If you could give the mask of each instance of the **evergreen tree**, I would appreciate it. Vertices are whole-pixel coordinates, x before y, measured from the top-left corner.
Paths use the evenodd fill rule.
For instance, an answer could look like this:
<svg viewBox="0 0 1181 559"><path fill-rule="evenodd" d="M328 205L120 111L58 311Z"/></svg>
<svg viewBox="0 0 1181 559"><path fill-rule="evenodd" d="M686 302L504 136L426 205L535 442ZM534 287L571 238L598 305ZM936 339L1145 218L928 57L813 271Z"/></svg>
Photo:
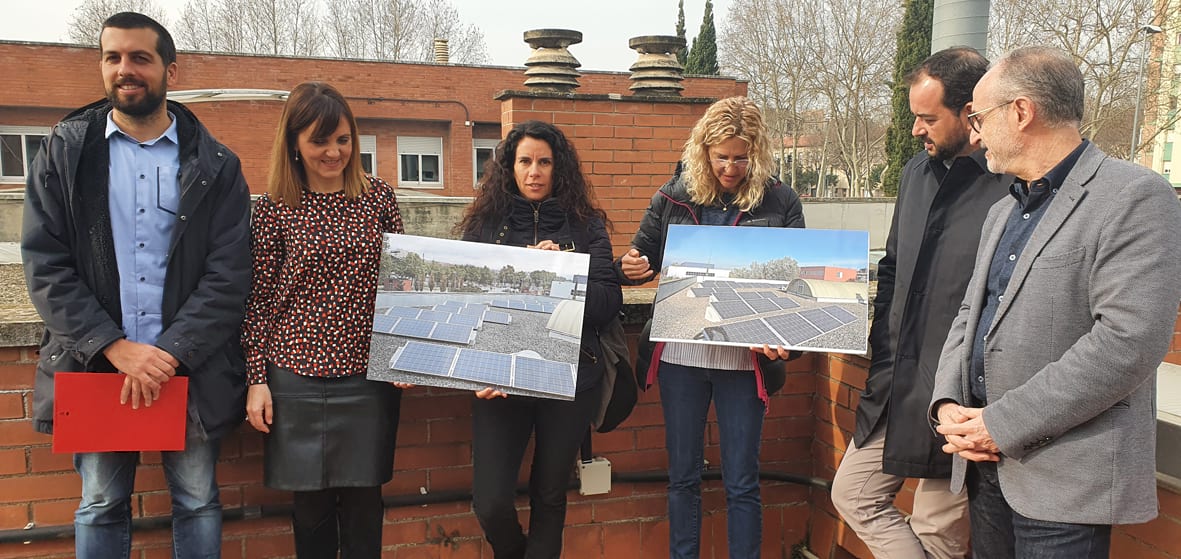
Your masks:
<svg viewBox="0 0 1181 559"><path fill-rule="evenodd" d="M687 58L686 69L686 74L705 75L719 75L719 68L717 58L717 47L712 0L706 0L703 20L698 34L694 41Z"/></svg>
<svg viewBox="0 0 1181 559"><path fill-rule="evenodd" d="M915 116L910 112L908 99L909 89L904 80L905 74L920 64L930 54L932 35L933 0L906 0L904 16L896 36L897 47L892 90L892 122L886 136L887 168L882 177L883 188L887 196L898 196L901 168L923 145L911 135Z"/></svg>
<svg viewBox="0 0 1181 559"><path fill-rule="evenodd" d="M676 35L682 39L686 39L685 27L684 4L684 0L679 0L678 5L678 13L676 27ZM687 46L677 52L677 61L683 66L686 64L687 60L688 49Z"/></svg>

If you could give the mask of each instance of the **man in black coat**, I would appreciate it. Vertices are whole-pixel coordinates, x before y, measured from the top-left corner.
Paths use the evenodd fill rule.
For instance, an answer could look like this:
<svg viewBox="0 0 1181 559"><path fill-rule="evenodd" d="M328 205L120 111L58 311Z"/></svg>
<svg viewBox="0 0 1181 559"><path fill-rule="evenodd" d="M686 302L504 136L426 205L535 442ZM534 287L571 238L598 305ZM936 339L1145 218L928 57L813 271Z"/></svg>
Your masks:
<svg viewBox="0 0 1181 559"><path fill-rule="evenodd" d="M249 194L237 157L219 142L182 105L166 102L166 91L177 78L176 52L170 35L159 23L141 14L125 12L107 18L100 35L100 66L107 99L79 109L57 125L43 143L28 177L22 235L22 254L30 296L45 325L35 384L33 412L35 429L49 434L53 428L54 377L58 371L81 371L122 376L120 403L135 408L152 404L176 376L189 377L185 450L161 453L171 497L175 558L221 556L221 508L215 474L220 438L243 421L246 383L239 333L250 283ZM82 480L82 499L75 518L76 553L80 559L128 557L131 544L131 501L138 455L134 452L77 453L73 460Z"/></svg>
<svg viewBox="0 0 1181 559"><path fill-rule="evenodd" d="M990 207L1007 193L1011 178L989 173L983 151L970 143L967 116L973 88L988 67L987 60L970 48L952 48L935 53L907 75L910 109L916 115L911 134L923 141L925 150L907 163L902 172L900 190L884 256L878 265L878 287L870 336L872 358L869 376L856 415L856 431L836 475L832 492L833 505L878 558L964 558L968 552L967 496L949 491L950 460L929 427L927 411L941 349L970 277L983 221ZM907 477L921 478L915 493L913 512L909 520L894 505L894 499Z"/></svg>

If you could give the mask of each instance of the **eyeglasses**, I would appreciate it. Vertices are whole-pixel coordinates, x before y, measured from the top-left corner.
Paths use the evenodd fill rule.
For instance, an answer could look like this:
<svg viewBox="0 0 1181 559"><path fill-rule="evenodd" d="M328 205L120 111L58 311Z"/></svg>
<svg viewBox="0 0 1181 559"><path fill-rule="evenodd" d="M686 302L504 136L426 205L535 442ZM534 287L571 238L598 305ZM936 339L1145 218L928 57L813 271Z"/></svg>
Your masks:
<svg viewBox="0 0 1181 559"><path fill-rule="evenodd" d="M975 132L980 133L983 119L983 116L990 112L1013 103L1016 100L1011 100L1000 104L968 114L967 119L970 125Z"/></svg>
<svg viewBox="0 0 1181 559"><path fill-rule="evenodd" d="M745 171L748 167L750 163L749 159L742 158L742 159L727 160L725 159L712 159L711 161L715 168L718 168L724 172L728 170L731 165L735 167L740 171Z"/></svg>

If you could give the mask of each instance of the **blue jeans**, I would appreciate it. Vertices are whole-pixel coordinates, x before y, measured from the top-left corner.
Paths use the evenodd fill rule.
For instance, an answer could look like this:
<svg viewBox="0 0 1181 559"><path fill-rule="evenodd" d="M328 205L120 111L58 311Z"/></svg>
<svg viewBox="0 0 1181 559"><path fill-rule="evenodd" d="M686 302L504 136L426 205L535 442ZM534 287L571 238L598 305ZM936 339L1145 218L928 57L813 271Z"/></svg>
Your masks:
<svg viewBox="0 0 1181 559"><path fill-rule="evenodd" d="M758 397L755 376L751 371L727 371L684 366L661 362L658 373L661 398L665 421L666 445L669 458L669 482L670 559L696 559L699 555L702 510L701 485L706 420L711 399L715 406L720 439L723 482L726 494L729 557L757 559L760 555L762 519L758 468L764 405Z"/></svg>
<svg viewBox="0 0 1181 559"><path fill-rule="evenodd" d="M966 483L969 493L969 500L972 554L975 559L1106 559L1109 555L1111 536L1111 526L1064 523L1032 519L1013 511L1005 500L1000 487L995 463L971 463L968 467Z"/></svg>
<svg viewBox="0 0 1181 559"><path fill-rule="evenodd" d="M76 554L79 559L127 559L131 548L131 498L139 452L109 452L105 453L81 453L74 456L75 467L82 479L82 499L75 516L75 532ZM172 501L173 557L179 559L220 558L222 513L215 473L220 441L189 434L184 452L162 452L162 462Z"/></svg>

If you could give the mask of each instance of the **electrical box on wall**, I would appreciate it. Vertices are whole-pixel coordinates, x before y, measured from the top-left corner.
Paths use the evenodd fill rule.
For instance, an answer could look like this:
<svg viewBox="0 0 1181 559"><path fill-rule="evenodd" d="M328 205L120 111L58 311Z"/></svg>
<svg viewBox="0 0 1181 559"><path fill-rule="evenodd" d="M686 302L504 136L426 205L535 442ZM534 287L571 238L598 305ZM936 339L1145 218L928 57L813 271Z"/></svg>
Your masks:
<svg viewBox="0 0 1181 559"><path fill-rule="evenodd" d="M604 457L596 456L589 462L578 461L578 473L580 481L579 495L596 495L609 493L611 488L611 463Z"/></svg>

